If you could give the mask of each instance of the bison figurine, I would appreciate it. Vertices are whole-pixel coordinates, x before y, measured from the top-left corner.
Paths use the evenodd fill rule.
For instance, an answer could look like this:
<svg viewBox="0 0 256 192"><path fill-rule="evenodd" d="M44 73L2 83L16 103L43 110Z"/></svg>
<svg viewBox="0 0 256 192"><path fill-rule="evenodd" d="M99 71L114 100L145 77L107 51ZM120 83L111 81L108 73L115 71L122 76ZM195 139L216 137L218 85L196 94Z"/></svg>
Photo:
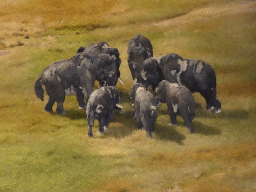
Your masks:
<svg viewBox="0 0 256 192"><path fill-rule="evenodd" d="M143 84L147 86L155 87L161 80L167 80L172 83L176 83L181 84L185 86L193 93L198 92L205 98L206 102L206 108L210 110L214 113L218 113L221 112L221 105L220 101L216 97L216 75L214 69L207 63L201 60L191 59L184 59L180 56L176 54L172 53L156 59L153 58L149 58L144 61L144 67L141 72L141 76L144 80Z"/></svg>
<svg viewBox="0 0 256 192"><path fill-rule="evenodd" d="M138 79L140 78L140 74L143 68L143 61L148 58L153 57L153 48L151 43L149 39L139 34L137 34L134 38L130 39L128 43L128 47L127 51L128 57L128 65L130 69L132 76L133 79Z"/></svg>
<svg viewBox="0 0 256 192"><path fill-rule="evenodd" d="M176 83L171 83L166 80L162 80L164 81L161 81L156 89L156 95L157 93L156 100L160 103L167 103L168 108L171 121L172 124L175 125L177 124L176 117L178 114L182 117L185 122L185 124L188 128L190 131L190 133L194 133L194 129L192 123L192 121L195 115L195 101L189 89L184 86L180 85Z"/></svg>
<svg viewBox="0 0 256 192"><path fill-rule="evenodd" d="M104 86L94 91L93 92L90 96L89 100L88 101L86 112L87 116L88 128L88 132L87 136L91 137L93 136L92 132L92 128L94 125L95 118L99 121L99 133L103 133L107 130L110 123L113 117L114 113L114 109L120 109L120 106L118 105L121 101L121 92L114 86Z"/></svg>
<svg viewBox="0 0 256 192"><path fill-rule="evenodd" d="M94 84L97 79L100 85L108 85L112 86L116 85L119 74L120 76L119 66L119 62L117 67L116 57L105 53L99 53L98 55L85 53L79 53L74 56L70 59L55 62L44 69L43 71L36 81L34 87L36 95L39 98L43 101L44 99L44 91L41 85L44 85L47 93L49 97L49 99L45 107L45 111L49 112L53 112L52 108L55 102L57 102L57 113L61 115L65 115L66 113L63 107L63 104L65 100L65 94L70 94L72 91L76 94L78 103L80 108L84 109L86 108L85 97L87 102L90 95L93 91Z"/></svg>
<svg viewBox="0 0 256 192"><path fill-rule="evenodd" d="M142 128L146 131L147 135L148 138L152 138L152 132L154 131L157 117L158 114L157 109L157 103L155 99L153 94L147 90L146 89L143 85L139 83L135 83L131 88L130 97L134 104L135 111L134 112L134 118L136 119L138 126L138 128L142 129Z"/></svg>

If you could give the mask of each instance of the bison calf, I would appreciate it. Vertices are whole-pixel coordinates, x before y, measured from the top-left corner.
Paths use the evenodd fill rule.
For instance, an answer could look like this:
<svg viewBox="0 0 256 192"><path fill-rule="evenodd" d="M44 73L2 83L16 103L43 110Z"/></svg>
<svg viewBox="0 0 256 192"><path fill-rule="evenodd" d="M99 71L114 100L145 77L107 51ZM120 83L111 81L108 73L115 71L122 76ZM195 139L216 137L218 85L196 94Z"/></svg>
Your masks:
<svg viewBox="0 0 256 192"><path fill-rule="evenodd" d="M155 99L152 93L146 90L147 89L140 84L136 83L135 83L131 89L130 97L132 100L134 104L135 109L134 116L136 119L138 126L138 128L142 128L146 131L147 135L148 138L152 138L152 133L154 130L157 117L157 104Z"/></svg>
<svg viewBox="0 0 256 192"><path fill-rule="evenodd" d="M96 118L99 122L99 133L102 133L108 129L109 124L113 117L115 107L116 109L120 109L120 106L117 105L121 102L121 92L114 86L104 86L94 91L91 95L88 101L86 113L87 115L88 128L88 132L87 136L93 137L92 130L93 125Z"/></svg>
<svg viewBox="0 0 256 192"><path fill-rule="evenodd" d="M192 121L195 115L195 101L189 89L184 86L180 85L180 86L176 83L171 83L165 80L164 80L162 81L161 81L156 89L156 93L157 95L156 100L161 103L166 103L167 101L167 105L172 124L175 125L177 124L176 120L176 116L179 114L183 119L185 121L185 125L189 128L190 132L190 133L194 133L194 129L192 123Z"/></svg>

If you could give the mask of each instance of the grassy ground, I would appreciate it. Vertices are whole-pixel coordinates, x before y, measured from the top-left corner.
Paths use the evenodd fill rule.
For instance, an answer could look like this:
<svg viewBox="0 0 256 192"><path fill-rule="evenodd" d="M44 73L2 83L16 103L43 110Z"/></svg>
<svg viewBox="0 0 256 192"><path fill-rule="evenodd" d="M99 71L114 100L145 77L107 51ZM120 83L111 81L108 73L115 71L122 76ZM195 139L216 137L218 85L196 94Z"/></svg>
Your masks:
<svg viewBox="0 0 256 192"><path fill-rule="evenodd" d="M199 0L195 2L184 0L116 1L112 0L98 1L52 1L48 4L41 0L31 1L0 1L0 126L0 191L107 191L111 192L138 191L207 191L256 191L256 109L255 24L256 1ZM128 98L128 92L133 82L128 68L126 51L128 42L136 33L141 33L150 39L154 48L154 55L158 56L174 52L185 58L201 59L209 63L215 69L217 76L217 95L222 104L222 113L214 115L205 109L205 102L199 94L194 94L197 103L196 116L193 122L197 134L191 135L184 126L182 118L178 118L178 127L168 126L170 121L165 105L160 106L155 132L152 140L147 139L145 131L138 130L131 114L133 109ZM123 93L123 114L116 113L109 131L103 135L97 135L98 122L93 130L95 136L91 139L85 136L87 131L86 112L78 109L78 105L75 97L67 97L64 106L68 114L64 117L54 114L48 114L43 111L45 103L36 98L33 88L34 81L45 67L55 61L69 58L74 55L79 47L103 40L119 50L122 61L121 68L121 77L126 86L116 85ZM23 37L29 35L28 40Z"/></svg>

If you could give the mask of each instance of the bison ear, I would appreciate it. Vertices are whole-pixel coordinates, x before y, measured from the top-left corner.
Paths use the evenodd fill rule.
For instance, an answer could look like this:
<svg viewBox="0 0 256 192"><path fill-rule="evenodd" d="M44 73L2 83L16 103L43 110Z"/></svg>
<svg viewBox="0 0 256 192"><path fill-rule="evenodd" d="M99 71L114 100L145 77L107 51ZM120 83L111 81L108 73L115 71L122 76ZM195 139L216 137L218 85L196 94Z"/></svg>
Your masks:
<svg viewBox="0 0 256 192"><path fill-rule="evenodd" d="M77 53L80 53L84 51L86 47L80 47L77 51Z"/></svg>
<svg viewBox="0 0 256 192"><path fill-rule="evenodd" d="M74 55L76 56L73 56L71 60L72 60L72 62L78 66L80 66L82 61L84 58L79 52L78 54Z"/></svg>

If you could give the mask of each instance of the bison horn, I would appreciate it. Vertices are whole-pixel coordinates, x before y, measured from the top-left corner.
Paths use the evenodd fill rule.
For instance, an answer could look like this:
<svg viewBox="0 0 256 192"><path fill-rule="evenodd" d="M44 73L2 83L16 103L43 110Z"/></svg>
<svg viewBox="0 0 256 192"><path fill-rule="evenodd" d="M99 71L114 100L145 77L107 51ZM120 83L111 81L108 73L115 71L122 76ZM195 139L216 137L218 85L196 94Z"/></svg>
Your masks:
<svg viewBox="0 0 256 192"><path fill-rule="evenodd" d="M118 77L119 82L123 85L124 85L123 81L119 78Z"/></svg>
<svg viewBox="0 0 256 192"><path fill-rule="evenodd" d="M144 71L144 70L141 72L141 76L146 82L147 78L145 74L147 73Z"/></svg>
<svg viewBox="0 0 256 192"><path fill-rule="evenodd" d="M123 108L124 107L118 104L115 105L119 108Z"/></svg>
<svg viewBox="0 0 256 192"><path fill-rule="evenodd" d="M114 74L113 70L109 75L109 77L112 77Z"/></svg>

